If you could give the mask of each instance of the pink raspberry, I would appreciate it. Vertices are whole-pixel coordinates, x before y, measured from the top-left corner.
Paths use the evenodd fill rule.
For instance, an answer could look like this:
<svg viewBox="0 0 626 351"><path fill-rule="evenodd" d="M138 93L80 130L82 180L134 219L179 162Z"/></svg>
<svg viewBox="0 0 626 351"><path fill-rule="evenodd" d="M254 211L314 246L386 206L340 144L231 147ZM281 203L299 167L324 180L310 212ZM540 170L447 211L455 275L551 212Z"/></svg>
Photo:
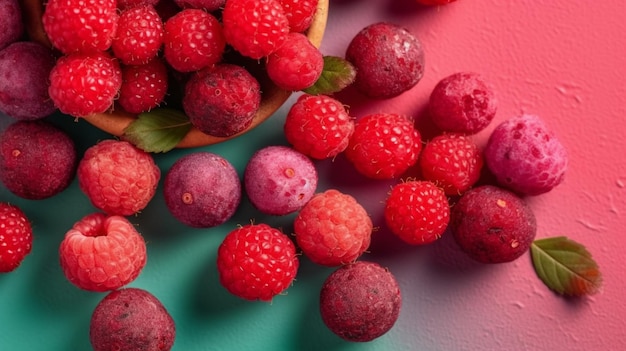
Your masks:
<svg viewBox="0 0 626 351"><path fill-rule="evenodd" d="M167 62L176 70L180 72L190 72L214 65L220 61L226 45L222 25L216 17L200 9L183 9L165 22L164 49L164 56Z"/></svg>
<svg viewBox="0 0 626 351"><path fill-rule="evenodd" d="M314 46L304 34L293 32L288 34L284 44L268 56L266 64L267 73L269 77L279 88L292 91L299 91L307 88L313 85L321 75L324 67L324 61L323 56L319 49Z"/></svg>
<svg viewBox="0 0 626 351"><path fill-rule="evenodd" d="M310 27L317 10L318 0L279 0L283 8L289 23L290 30L293 32L298 32L303 33Z"/></svg>
<svg viewBox="0 0 626 351"><path fill-rule="evenodd" d="M554 132L550 130L541 118L535 115L526 114L505 121L496 127L491 134L484 152L486 164L501 185L521 194L526 195L538 195L550 191L563 181L568 163L567 151Z"/></svg>
<svg viewBox="0 0 626 351"><path fill-rule="evenodd" d="M117 33L112 43L112 50L115 56L124 64L144 64L156 57L163 43L164 29L164 25L162 20L153 6L146 6L134 7L123 11L119 17Z"/></svg>
<svg viewBox="0 0 626 351"><path fill-rule="evenodd" d="M355 130L350 139L349 144L345 151L346 157L362 175L375 179L389 179L398 177L416 163L422 147L420 134L414 126L413 121L406 117L401 115L386 113L377 113L363 117L356 122Z"/></svg>
<svg viewBox="0 0 626 351"><path fill-rule="evenodd" d="M222 18L226 40L233 48L243 55L255 59L259 59L267 56L279 48L285 41L289 32L289 21L279 0L227 0L222 13Z"/></svg>
<svg viewBox="0 0 626 351"><path fill-rule="evenodd" d="M66 234L60 245L59 251L61 267L65 276L71 283L80 288L89 291L102 292L117 289L133 281L140 274L147 260L145 243L143 238L126 218L119 216L108 216L102 213L94 213L86 216L76 223Z"/></svg>
<svg viewBox="0 0 626 351"><path fill-rule="evenodd" d="M297 244L311 261L324 266L337 266L355 261L370 245L373 226L371 219L364 208L351 196L334 189L330 189L315 195L300 211L294 221L294 228Z"/></svg>
<svg viewBox="0 0 626 351"><path fill-rule="evenodd" d="M281 293L289 287L295 279L299 265L295 247L291 239L280 231L265 224L249 224L238 228L228 233L219 247L217 255L217 266L220 282L230 293L243 299L252 300L271 301L273 297Z"/></svg>
<svg viewBox="0 0 626 351"><path fill-rule="evenodd" d="M79 163L77 173L80 188L87 196L95 207L111 215L117 215L126 216L135 214L145 208L155 194L160 176L160 171L150 154L139 149L127 141L109 140L104 140L88 148Z"/></svg>
<svg viewBox="0 0 626 351"><path fill-rule="evenodd" d="M321 159L332 158L345 150L348 145L350 137L354 131L355 125L354 119L348 113L341 102L331 97L323 95L313 95L303 94L294 103L287 114L284 126L284 133L287 140L295 149L315 159Z"/></svg>
<svg viewBox="0 0 626 351"><path fill-rule="evenodd" d="M167 67L161 59L156 58L146 64L138 65L122 66L122 77L123 81L119 93L118 103L125 111L136 114L149 111L158 106L164 101L168 88L168 74Z"/></svg>

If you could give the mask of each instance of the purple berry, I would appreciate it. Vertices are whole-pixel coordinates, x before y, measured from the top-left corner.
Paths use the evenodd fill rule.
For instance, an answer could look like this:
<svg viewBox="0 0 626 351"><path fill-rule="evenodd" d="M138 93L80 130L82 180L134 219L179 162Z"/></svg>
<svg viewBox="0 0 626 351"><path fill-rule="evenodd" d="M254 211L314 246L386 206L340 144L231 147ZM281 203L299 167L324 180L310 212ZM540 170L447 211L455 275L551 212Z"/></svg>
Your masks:
<svg viewBox="0 0 626 351"><path fill-rule="evenodd" d="M164 195L166 205L173 216L183 223L192 227L203 228L213 227L222 224L232 217L239 205L241 198L241 182L235 169L229 161L218 155L207 152L195 152L182 157L175 162L167 173L164 182Z"/></svg>
<svg viewBox="0 0 626 351"><path fill-rule="evenodd" d="M568 163L568 156L565 148L557 138L554 132L548 128L538 116L526 114L503 122L494 129L488 141L485 151L485 160L488 167L501 185L523 195L538 195L549 191L562 182Z"/></svg>
<svg viewBox="0 0 626 351"><path fill-rule="evenodd" d="M303 154L289 147L283 146L269 146L258 151L252 156L247 165L244 174L244 184L247 195L254 206L263 213L274 215L285 215L296 211L306 204L316 191L318 179L316 168L310 159Z"/></svg>
<svg viewBox="0 0 626 351"><path fill-rule="evenodd" d="M0 50L15 42L20 39L24 31L24 26L22 18L21 9L18 0L0 0L0 13L2 14L0 17Z"/></svg>

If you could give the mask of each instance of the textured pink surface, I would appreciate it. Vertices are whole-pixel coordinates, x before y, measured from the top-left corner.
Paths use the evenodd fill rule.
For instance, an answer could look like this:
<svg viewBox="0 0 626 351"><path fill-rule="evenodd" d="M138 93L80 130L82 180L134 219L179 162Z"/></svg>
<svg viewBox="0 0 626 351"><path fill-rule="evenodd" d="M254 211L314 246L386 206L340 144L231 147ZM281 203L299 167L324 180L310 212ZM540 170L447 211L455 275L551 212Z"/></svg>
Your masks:
<svg viewBox="0 0 626 351"><path fill-rule="evenodd" d="M476 265L459 253L449 234L432 246L417 248L373 238L373 255L398 274L405 301L398 325L393 330L396 349L433 350L618 350L626 348L623 332L623 320L626 316L626 303L623 298L626 284L623 262L626 238L623 234L626 214L626 145L624 136L626 57L626 4L619 0L597 2L564 0L538 1L461 0L446 6L426 8L407 0L370 0L366 1L332 0L327 35L322 47L326 54L342 55L352 36L361 28L376 21L387 20L406 26L422 40L426 53L426 72L421 82L409 92L391 100L366 102L359 94L345 94L342 100L352 106L351 114L357 117L380 111L417 115L428 139L429 122L425 119L424 108L429 94L439 79L458 71L477 71L494 83L500 102L498 113L490 126L475 137L482 147L496 123L524 112L538 114L553 128L570 153L570 165L564 182L552 191L529 200L538 220L538 238L564 235L585 244L599 264L604 275L603 289L598 295L579 299L567 299L550 292L534 274L528 253L514 263L492 266ZM374 216L375 225L382 226L380 198L389 190L388 183L355 180L357 174L351 180L335 179L346 191L352 191ZM331 171L329 162L320 164L320 177ZM377 235L387 235L383 229ZM343 161L336 160L333 168Z"/></svg>

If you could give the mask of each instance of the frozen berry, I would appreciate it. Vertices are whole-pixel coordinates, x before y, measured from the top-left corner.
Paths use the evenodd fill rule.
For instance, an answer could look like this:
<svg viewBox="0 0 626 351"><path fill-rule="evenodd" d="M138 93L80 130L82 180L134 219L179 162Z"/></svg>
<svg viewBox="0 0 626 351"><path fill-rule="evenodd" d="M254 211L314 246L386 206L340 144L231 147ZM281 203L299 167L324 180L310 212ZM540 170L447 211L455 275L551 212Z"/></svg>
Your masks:
<svg viewBox="0 0 626 351"><path fill-rule="evenodd" d="M160 300L146 290L135 288L125 288L108 293L96 306L91 316L89 330L89 339L94 351L108 351L112 350L123 351L170 351L175 341L176 331L175 322Z"/></svg>
<svg viewBox="0 0 626 351"><path fill-rule="evenodd" d="M412 180L396 184L393 188L385 202L384 215L386 224L392 233L408 244L415 245L429 244L440 238L446 230L450 220L450 208L447 197L441 188L437 187L433 182Z"/></svg>
<svg viewBox="0 0 626 351"><path fill-rule="evenodd" d="M0 12L3 16L0 16L0 50L13 43L19 40L24 31L24 24L22 19L21 8L18 0L0 0Z"/></svg>
<svg viewBox="0 0 626 351"><path fill-rule="evenodd" d="M240 203L242 194L241 183L236 170L229 161L222 157L213 153L200 151L183 156L174 163L166 175L163 188L166 205L173 216L183 223L191 227L204 228L217 226L225 222L233 216Z"/></svg>
<svg viewBox="0 0 626 351"><path fill-rule="evenodd" d="M296 32L290 32L287 37L284 44L268 56L266 64L267 73L269 77L279 88L291 91L299 91L311 87L318 79L321 75L324 67L324 61L323 56L319 49L312 44L304 34Z"/></svg>
<svg viewBox="0 0 626 351"><path fill-rule="evenodd" d="M466 136L459 134L444 134L435 137L426 143L420 155L419 164L423 178L431 181L435 183L444 190L447 195L460 195L476 183L480 177L483 164L483 156L481 151L473 140Z"/></svg>
<svg viewBox="0 0 626 351"><path fill-rule="evenodd" d="M273 297L285 291L292 283L296 276L299 264L294 244L289 237L280 231L265 224L249 224L238 228L228 233L219 247L217 257L217 265L220 283L232 294L244 299L251 300L271 301Z"/></svg>
<svg viewBox="0 0 626 351"><path fill-rule="evenodd" d="M112 42L112 50L115 56L124 64L144 64L156 57L163 43L164 29L164 25L162 20L152 5L129 8L121 12L118 22L117 33Z"/></svg>
<svg viewBox="0 0 626 351"><path fill-rule="evenodd" d="M160 170L150 154L138 148L126 141L112 140L102 141L88 148L79 163L77 173L80 188L87 196L95 207L109 214L126 216L135 214L144 209L155 195L160 177Z"/></svg>
<svg viewBox="0 0 626 351"><path fill-rule="evenodd" d="M536 219L530 207L520 198L511 192L501 188L489 185L485 185L468 190L452 208L451 230L455 240L463 251L475 260L484 263L501 263L513 261L527 252L536 234Z"/></svg>
<svg viewBox="0 0 626 351"><path fill-rule="evenodd" d="M541 118L535 115L526 114L521 116L512 118L503 122L496 127L491 134L484 152L485 161L488 167L495 176L499 184L523 195L537 195L548 192L558 185L563 181L568 163L567 151L554 132L545 123Z"/></svg>
<svg viewBox="0 0 626 351"><path fill-rule="evenodd" d="M11 44L4 49L0 51L0 91L0 111L18 120L31 120L43 118L53 113L56 109L48 94L50 73L55 64L55 59L51 50L38 43L22 41Z"/></svg>
<svg viewBox="0 0 626 351"><path fill-rule="evenodd" d="M122 83L119 94L118 103L125 111L136 114L149 111L154 108L159 106L165 99L168 88L168 74L167 67L161 59L156 58L146 64L136 65L122 66Z"/></svg>
<svg viewBox="0 0 626 351"><path fill-rule="evenodd" d="M345 151L346 157L362 175L376 179L389 179L398 177L416 163L422 147L420 133L414 126L413 121L406 117L401 115L386 113L377 113L362 117L356 123L355 130L350 139L349 144Z"/></svg>
<svg viewBox="0 0 626 351"><path fill-rule="evenodd" d="M0 273L6 273L14 271L31 252L33 241L32 227L29 220L20 208L5 202L0 202Z"/></svg>
<svg viewBox="0 0 626 351"><path fill-rule="evenodd" d="M353 262L366 251L370 244L373 227L372 221L364 208L351 196L330 188L324 192L315 194L312 198L300 211L294 221L294 229L297 244L311 261L324 266L337 266Z"/></svg>
<svg viewBox="0 0 626 351"><path fill-rule="evenodd" d="M252 204L261 212L272 215L285 215L301 209L311 198L317 189L318 175L314 164L307 156L287 146L268 146L257 151L250 159L246 166L244 174L244 183L246 192Z"/></svg>
<svg viewBox="0 0 626 351"><path fill-rule="evenodd" d="M329 96L302 94L294 103L289 110L285 120L284 133L287 140L295 149L314 159L321 159L332 158L345 150L348 145L350 137L354 131L355 125L354 119L348 113L341 102Z"/></svg>
<svg viewBox="0 0 626 351"><path fill-rule="evenodd" d="M487 127L495 116L498 103L492 86L480 74L469 72L459 72L440 80L431 93L429 100L429 108L432 121L437 127L446 132L454 132L466 134L475 134Z"/></svg>
<svg viewBox="0 0 626 351"><path fill-rule="evenodd" d="M77 222L67 232L59 247L60 265L67 280L82 290L101 292L117 289L135 280L145 266L147 258L145 241L132 224L125 217L117 216L111 216L101 213L94 213L85 216Z"/></svg>
<svg viewBox="0 0 626 351"><path fill-rule="evenodd" d="M401 291L394 275L387 269L374 262L358 261L352 264L345 265L337 269L328 276L324 282L320 294L320 311L323 322L331 331L343 339L354 342L369 342L387 333L395 324L399 316L402 303Z"/></svg>
<svg viewBox="0 0 626 351"><path fill-rule="evenodd" d="M74 177L78 160L77 154L74 143L68 134L44 120L36 121L19 121L12 124L4 130L0 136L0 181L13 193L23 198L34 200L49 198L59 193L67 188Z"/></svg>
<svg viewBox="0 0 626 351"><path fill-rule="evenodd" d="M422 45L419 39L407 29L391 23L379 22L370 25L364 28L355 35L349 44L346 53L345 58L354 65L357 71L355 85L358 90L369 97L383 99L397 96L415 86L423 78L425 60Z"/></svg>

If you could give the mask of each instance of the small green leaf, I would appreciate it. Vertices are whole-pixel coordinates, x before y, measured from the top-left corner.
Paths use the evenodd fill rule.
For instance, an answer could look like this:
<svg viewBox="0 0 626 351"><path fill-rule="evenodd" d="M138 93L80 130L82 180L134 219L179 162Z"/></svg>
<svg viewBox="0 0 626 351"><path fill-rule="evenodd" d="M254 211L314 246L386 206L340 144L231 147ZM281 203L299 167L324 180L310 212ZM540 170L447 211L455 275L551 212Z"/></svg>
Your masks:
<svg viewBox="0 0 626 351"><path fill-rule="evenodd" d="M123 137L141 149L148 152L166 152L174 148L184 137L191 128L191 123L186 115L180 111L168 108L159 108L151 111L139 114L137 119L125 128Z"/></svg>
<svg viewBox="0 0 626 351"><path fill-rule="evenodd" d="M323 71L320 77L313 86L305 89L303 91L309 94L315 95L324 94L330 94L338 92L353 83L356 76L356 70L350 62L340 57L332 56L324 56L324 66Z"/></svg>
<svg viewBox="0 0 626 351"><path fill-rule="evenodd" d="M579 296L593 294L599 291L602 283L602 277L597 264L583 245L563 236L535 240L531 246L531 255L535 271L541 280L551 289L560 294L572 296Z"/></svg>

